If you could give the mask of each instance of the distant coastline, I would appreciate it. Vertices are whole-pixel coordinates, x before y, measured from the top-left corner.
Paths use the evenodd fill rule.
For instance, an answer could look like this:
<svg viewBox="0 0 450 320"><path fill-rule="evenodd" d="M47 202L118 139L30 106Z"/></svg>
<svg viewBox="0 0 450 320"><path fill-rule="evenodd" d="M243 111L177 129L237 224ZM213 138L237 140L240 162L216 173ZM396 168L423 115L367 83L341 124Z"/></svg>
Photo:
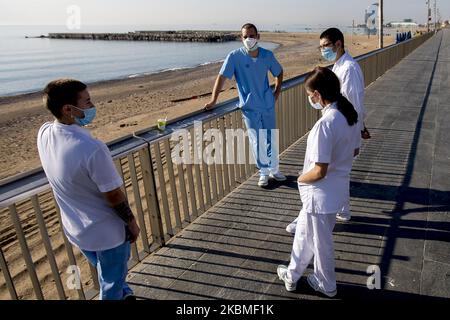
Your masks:
<svg viewBox="0 0 450 320"><path fill-rule="evenodd" d="M157 65L142 65L141 68L119 71L112 75L106 73L103 78L101 73L97 73L94 79L87 79L76 75L72 76L82 79L90 85L98 85L112 83L119 81L126 81L132 79L140 79L160 74L164 74L175 71L192 70L204 66L222 63L228 51L234 49L229 46L237 47L232 42L238 43L239 36L238 33L230 31L190 31L137 31L125 33L48 33L49 36L27 37L25 42L34 40L45 39L49 41L61 41L65 43L72 43L76 46L80 46L75 42L85 40L91 43L89 45L92 49L95 42L105 40L105 46L108 42L122 44L127 41L133 43L143 41L154 41L161 44L166 43L171 46L172 50L184 51L183 42L190 48L188 42L195 46L213 45L226 46L230 48L219 49L219 53L202 59L193 59L185 61L181 59L161 66L159 69ZM34 98L41 93L41 86L20 89L10 92L2 92L0 95L0 104L8 103L23 98ZM282 45L274 41L261 43L266 46L271 50L275 50ZM91 63L93 64L104 61L102 59ZM117 64L113 63L111 70L113 70ZM178 46L178 42L182 46L179 50ZM153 39L165 39L159 41ZM151 56L147 60L152 61ZM118 63L124 63L123 59Z"/></svg>

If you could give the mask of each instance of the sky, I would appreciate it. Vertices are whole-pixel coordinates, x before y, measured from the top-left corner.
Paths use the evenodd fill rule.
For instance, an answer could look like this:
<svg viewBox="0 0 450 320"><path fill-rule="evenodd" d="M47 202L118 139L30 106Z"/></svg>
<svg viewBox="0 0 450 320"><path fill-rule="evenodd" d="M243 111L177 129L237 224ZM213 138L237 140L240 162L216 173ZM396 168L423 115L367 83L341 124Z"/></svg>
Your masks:
<svg viewBox="0 0 450 320"><path fill-rule="evenodd" d="M68 18L67 8L76 4L80 9L81 24L90 25L213 25L241 26L243 22L251 21L261 27L265 25L290 25L295 24L318 25L340 25L351 26L354 19L356 23L363 23L364 10L377 0L241 0L92 0L0 0L0 25L65 25ZM384 9L385 22L397 21L410 18L419 23L426 23L426 0L384 0ZM450 20L450 0L437 0L437 5L443 20Z"/></svg>

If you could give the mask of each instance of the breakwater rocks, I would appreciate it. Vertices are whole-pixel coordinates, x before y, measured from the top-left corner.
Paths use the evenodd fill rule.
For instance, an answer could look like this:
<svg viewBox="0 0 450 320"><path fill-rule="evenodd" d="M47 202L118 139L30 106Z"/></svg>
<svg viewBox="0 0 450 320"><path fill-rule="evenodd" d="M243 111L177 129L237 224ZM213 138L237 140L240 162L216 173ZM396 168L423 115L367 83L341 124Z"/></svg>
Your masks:
<svg viewBox="0 0 450 320"><path fill-rule="evenodd" d="M66 39L89 40L111 40L134 41L163 41L186 42L222 42L235 41L239 39L239 33L216 31L134 31L136 32L120 33L50 33L44 38L57 39Z"/></svg>

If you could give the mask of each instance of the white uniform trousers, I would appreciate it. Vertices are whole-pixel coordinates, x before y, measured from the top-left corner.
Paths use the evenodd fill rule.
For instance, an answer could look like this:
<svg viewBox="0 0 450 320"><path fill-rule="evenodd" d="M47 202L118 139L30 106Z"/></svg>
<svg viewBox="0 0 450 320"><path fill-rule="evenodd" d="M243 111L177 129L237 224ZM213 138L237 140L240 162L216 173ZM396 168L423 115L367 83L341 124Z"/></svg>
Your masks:
<svg viewBox="0 0 450 320"><path fill-rule="evenodd" d="M323 214L307 213L301 210L298 219L291 256L290 263L288 267L288 279L295 283L299 280L308 266L312 258L314 258L314 274L321 288L328 292L336 290L335 259L334 252L333 231L336 221L336 214Z"/></svg>

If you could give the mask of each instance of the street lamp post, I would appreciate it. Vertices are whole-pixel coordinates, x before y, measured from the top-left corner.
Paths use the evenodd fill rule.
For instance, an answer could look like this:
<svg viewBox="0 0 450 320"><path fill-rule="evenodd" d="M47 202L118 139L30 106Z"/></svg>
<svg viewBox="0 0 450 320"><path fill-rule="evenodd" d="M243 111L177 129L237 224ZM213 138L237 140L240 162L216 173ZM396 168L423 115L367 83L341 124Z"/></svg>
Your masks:
<svg viewBox="0 0 450 320"><path fill-rule="evenodd" d="M437 31L437 5L436 0L434 2L434 30L436 34Z"/></svg>
<svg viewBox="0 0 450 320"><path fill-rule="evenodd" d="M379 11L379 48L383 48L384 45L383 41L384 33L384 29L383 25L384 21L383 16L383 0L379 0L379 7L378 5Z"/></svg>

